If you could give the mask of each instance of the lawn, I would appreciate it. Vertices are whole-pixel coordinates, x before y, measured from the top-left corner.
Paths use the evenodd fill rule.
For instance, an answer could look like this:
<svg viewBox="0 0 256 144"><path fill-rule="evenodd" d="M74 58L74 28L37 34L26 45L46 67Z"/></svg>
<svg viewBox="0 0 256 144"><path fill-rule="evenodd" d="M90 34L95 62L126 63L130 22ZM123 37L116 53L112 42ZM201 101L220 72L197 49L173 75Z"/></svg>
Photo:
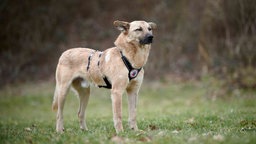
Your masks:
<svg viewBox="0 0 256 144"><path fill-rule="evenodd" d="M36 84L27 84L23 86L8 87L0 91L0 143L20 144L23 143L55 143L59 144L63 143L67 144L74 143L142 143L146 142L151 143L196 143L221 143L225 144L232 143L256 143L256 91L246 94L240 91L235 95L219 97L210 96L208 89L203 82L185 83L146 83L142 86L139 98L137 119L140 130L135 132L128 129L127 122L127 108L126 95L123 96L123 122L125 131L117 135L116 134L113 126L110 93L108 90L102 89L92 88L92 92L87 109L87 124L90 131L80 131L77 117L78 103L78 99L71 91L67 98L64 110L65 134L59 134L55 132L55 113L51 109L51 105L54 88L54 84L47 82Z"/></svg>

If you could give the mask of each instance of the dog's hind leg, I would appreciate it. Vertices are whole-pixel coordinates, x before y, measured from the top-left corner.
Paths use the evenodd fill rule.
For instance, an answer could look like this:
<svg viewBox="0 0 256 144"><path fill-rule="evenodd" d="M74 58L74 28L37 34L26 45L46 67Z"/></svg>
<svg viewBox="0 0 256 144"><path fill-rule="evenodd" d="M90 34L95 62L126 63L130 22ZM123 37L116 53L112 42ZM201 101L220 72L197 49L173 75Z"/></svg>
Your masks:
<svg viewBox="0 0 256 144"><path fill-rule="evenodd" d="M56 131L58 132L62 132L64 131L63 116L63 110L66 96L70 86L68 83L65 83L61 85L58 92L58 107L57 116Z"/></svg>
<svg viewBox="0 0 256 144"><path fill-rule="evenodd" d="M72 85L74 89L77 93L79 97L80 101L79 109L78 111L78 115L80 126L81 129L84 130L88 130L85 120L85 114L86 106L87 106L90 94L90 88L88 83L84 80L80 78L78 78L73 81Z"/></svg>
<svg viewBox="0 0 256 144"><path fill-rule="evenodd" d="M63 116L63 110L66 96L70 86L68 84L64 84L60 86L58 93L58 98L57 96L58 102L58 107L57 116L56 131L58 132L62 132L64 131Z"/></svg>
<svg viewBox="0 0 256 144"><path fill-rule="evenodd" d="M72 76L68 70L66 73L59 73L59 69L57 69L56 76L56 83L55 98L57 102L57 109L58 107L57 114L56 131L62 133L64 131L63 116L63 111L65 100L68 90L69 90L72 79Z"/></svg>
<svg viewBox="0 0 256 144"><path fill-rule="evenodd" d="M59 90L58 85L57 83L56 85L54 94L52 106L52 110L55 110L53 111L57 110L58 106L58 88Z"/></svg>

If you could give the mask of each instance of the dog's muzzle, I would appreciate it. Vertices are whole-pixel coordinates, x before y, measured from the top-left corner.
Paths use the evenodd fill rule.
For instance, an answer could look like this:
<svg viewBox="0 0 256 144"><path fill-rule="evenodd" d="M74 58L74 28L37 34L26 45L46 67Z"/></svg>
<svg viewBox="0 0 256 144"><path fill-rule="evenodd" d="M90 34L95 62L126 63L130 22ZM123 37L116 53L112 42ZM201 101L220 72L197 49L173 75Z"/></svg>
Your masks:
<svg viewBox="0 0 256 144"><path fill-rule="evenodd" d="M147 35L143 38L145 39L140 40L140 44L151 44L153 41L153 35L149 34L145 34Z"/></svg>

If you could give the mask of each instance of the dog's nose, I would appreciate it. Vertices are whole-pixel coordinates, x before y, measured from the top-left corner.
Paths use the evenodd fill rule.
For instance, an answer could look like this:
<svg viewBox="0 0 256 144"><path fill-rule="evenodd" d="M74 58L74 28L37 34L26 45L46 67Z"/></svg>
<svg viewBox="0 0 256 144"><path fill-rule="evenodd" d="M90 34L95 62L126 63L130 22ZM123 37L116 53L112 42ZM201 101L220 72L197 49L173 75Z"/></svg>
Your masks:
<svg viewBox="0 0 256 144"><path fill-rule="evenodd" d="M144 38L145 39L140 40L140 44L151 44L153 41L153 35L151 34L146 34Z"/></svg>
<svg viewBox="0 0 256 144"><path fill-rule="evenodd" d="M147 33L146 38L148 42L148 43L152 43L153 41L153 35L149 34L148 35Z"/></svg>
<svg viewBox="0 0 256 144"><path fill-rule="evenodd" d="M153 39L153 35L150 35L147 37L149 41L152 41Z"/></svg>

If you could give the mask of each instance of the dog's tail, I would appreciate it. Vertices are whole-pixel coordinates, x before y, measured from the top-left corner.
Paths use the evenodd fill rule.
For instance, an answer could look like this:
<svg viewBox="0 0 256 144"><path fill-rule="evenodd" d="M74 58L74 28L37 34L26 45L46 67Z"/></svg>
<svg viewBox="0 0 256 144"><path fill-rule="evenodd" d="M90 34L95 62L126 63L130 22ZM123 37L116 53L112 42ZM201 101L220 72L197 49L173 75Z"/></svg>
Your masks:
<svg viewBox="0 0 256 144"><path fill-rule="evenodd" d="M58 90L57 86L56 86L54 94L52 106L52 110L55 111L58 109Z"/></svg>

